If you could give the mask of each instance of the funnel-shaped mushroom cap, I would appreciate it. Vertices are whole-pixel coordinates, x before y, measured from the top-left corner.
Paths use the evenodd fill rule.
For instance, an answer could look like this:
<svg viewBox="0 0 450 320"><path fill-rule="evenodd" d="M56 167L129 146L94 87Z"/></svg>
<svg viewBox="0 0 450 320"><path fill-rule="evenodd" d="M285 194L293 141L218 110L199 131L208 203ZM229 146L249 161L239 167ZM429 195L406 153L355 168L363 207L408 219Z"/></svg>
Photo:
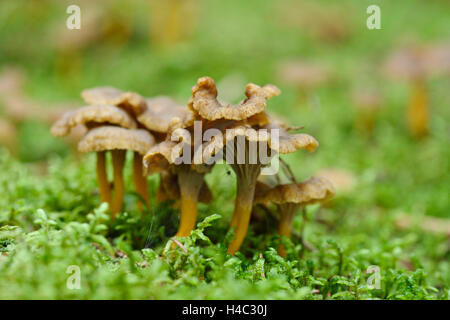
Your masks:
<svg viewBox="0 0 450 320"><path fill-rule="evenodd" d="M247 141L254 143L266 143L270 149L282 154L292 153L300 149L305 149L311 152L317 148L318 144L317 140L308 134L289 134L287 131L289 128L277 123L272 123L259 129L255 129L247 125L236 124L236 126L226 129L225 135L219 135L215 136L209 141L203 144L203 148L196 151L203 151L203 161L209 162L209 159L226 147L225 146L237 137L244 136Z"/></svg>
<svg viewBox="0 0 450 320"><path fill-rule="evenodd" d="M286 125L278 121L274 121L263 127L271 132L274 130L278 130L279 138L279 148L278 153L285 154L292 153L300 149L305 149L312 152L317 148L319 144L317 140L313 137L307 134L300 133L292 134L288 132L291 128ZM276 142L272 140L271 147ZM272 138L274 135L272 132Z"/></svg>
<svg viewBox="0 0 450 320"><path fill-rule="evenodd" d="M150 99L146 99L147 108L143 113L138 116L137 120L147 128L152 131L164 133L168 132L170 123L176 119L180 122L179 127L183 128L192 125L194 120L194 114L185 107L178 105L175 101L168 97L161 96Z"/></svg>
<svg viewBox="0 0 450 320"><path fill-rule="evenodd" d="M200 115L204 119L212 121L221 119L234 120L244 120L248 118L264 111L266 107L267 100L280 94L280 90L276 87L272 85L267 85L260 87L254 84L249 84L246 86L245 93L247 98L240 102L238 105L234 106L227 104L223 104L217 100L217 89L214 80L209 77L203 77L198 79L197 83L192 89L192 96L188 104L189 108Z"/></svg>
<svg viewBox="0 0 450 320"><path fill-rule="evenodd" d="M353 190L358 184L357 177L350 171L339 168L324 168L316 172L315 176L325 178L331 182L335 188L338 193L342 192L343 193L349 192Z"/></svg>
<svg viewBox="0 0 450 320"><path fill-rule="evenodd" d="M335 191L333 186L329 180L321 177L314 177L304 182L279 185L271 189L264 194L259 194L258 198L255 197L255 203L273 203L277 204L294 203L304 205L306 205L318 202L322 202L327 200L334 195Z"/></svg>
<svg viewBox="0 0 450 320"><path fill-rule="evenodd" d="M428 76L450 72L450 45L437 45L435 46L412 46L399 49L393 52L386 60L382 67L382 71L389 76L393 78L413 79L426 77Z"/></svg>
<svg viewBox="0 0 450 320"><path fill-rule="evenodd" d="M154 138L149 132L143 129L128 129L112 126L103 126L96 128L89 131L78 144L78 150L81 152L93 152L115 150L130 150L143 155L154 145Z"/></svg>
<svg viewBox="0 0 450 320"><path fill-rule="evenodd" d="M134 115L137 116L144 112L146 108L146 102L144 98L138 94L133 92L125 92L113 87L98 87L90 89L84 90L81 95L85 102L89 104L98 105L109 105L118 106L124 109Z"/></svg>
<svg viewBox="0 0 450 320"><path fill-rule="evenodd" d="M309 63L301 61L291 61L282 63L279 67L278 74L279 78L286 82L298 87L305 88L316 87L326 82L330 79L330 74L327 68L321 65L314 63Z"/></svg>
<svg viewBox="0 0 450 320"><path fill-rule="evenodd" d="M52 126L51 131L52 135L57 136L64 136L70 133L71 129L79 124L88 126L92 124L108 124L117 125L124 128L131 129L137 129L137 123L128 113L117 107L109 105L91 105L72 111L66 113Z"/></svg>

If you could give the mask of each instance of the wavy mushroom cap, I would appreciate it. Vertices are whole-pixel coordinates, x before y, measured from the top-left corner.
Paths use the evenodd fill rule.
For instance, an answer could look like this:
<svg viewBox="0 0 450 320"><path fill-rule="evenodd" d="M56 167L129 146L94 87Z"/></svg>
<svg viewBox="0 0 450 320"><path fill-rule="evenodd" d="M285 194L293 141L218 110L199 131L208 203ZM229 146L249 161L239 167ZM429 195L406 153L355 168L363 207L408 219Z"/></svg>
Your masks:
<svg viewBox="0 0 450 320"><path fill-rule="evenodd" d="M440 45L420 46L411 46L398 49L393 52L386 60L382 66L382 72L391 78L410 79L415 79L430 76L450 73L450 44L438 44Z"/></svg>
<svg viewBox="0 0 450 320"><path fill-rule="evenodd" d="M129 129L137 129L137 122L125 111L117 107L110 105L91 105L75 110L66 112L60 119L55 122L51 129L52 136L64 136L70 133L72 128L78 125L84 125L89 126L93 124L109 124L118 126Z"/></svg>
<svg viewBox="0 0 450 320"><path fill-rule="evenodd" d="M210 141L203 144L203 148L196 151L197 152L202 151L202 155L203 161L208 163L210 158L225 148L228 143L235 140L235 138L242 136L247 141L254 143L266 143L270 149L282 154L292 153L300 149L305 149L311 152L317 148L318 144L317 140L308 134L292 134L288 133L288 127L282 127L280 124L272 123L259 129L255 129L248 125L243 125L237 124L236 126L226 129L225 134L221 135L213 136ZM278 135L277 132L273 130L278 130Z"/></svg>
<svg viewBox="0 0 450 320"><path fill-rule="evenodd" d="M189 101L188 106L191 110L197 113L204 119L211 121L222 119L241 121L264 111L266 107L267 100L280 94L280 90L275 85L266 85L262 87L252 84L247 84L245 91L247 98L245 99L235 106L228 104L223 104L217 100L217 90L216 85L213 79L209 77L203 77L197 80L197 84L192 88L192 96Z"/></svg>
<svg viewBox="0 0 450 320"><path fill-rule="evenodd" d="M270 203L280 204L293 203L305 205L326 201L334 195L335 189L330 181L321 177L313 177L301 183L297 183L277 185L277 186L264 193L260 193L257 198L255 196L255 202L267 204Z"/></svg>
<svg viewBox="0 0 450 320"><path fill-rule="evenodd" d="M288 126L281 122L275 121L263 127L263 129L266 129L270 131L272 136L274 136L273 130L278 130L278 153L285 154L292 153L300 149L305 149L310 152L312 152L317 148L319 144L317 140L310 135L301 133L290 134L289 132L292 128ZM273 140L270 147L275 147L276 150L275 140Z"/></svg>
<svg viewBox="0 0 450 320"><path fill-rule="evenodd" d="M343 193L349 192L353 190L358 184L358 180L356 176L350 171L339 168L324 168L315 173L315 176L320 177L326 178L327 180L331 181L337 192L338 193L342 192Z"/></svg>
<svg viewBox="0 0 450 320"><path fill-rule="evenodd" d="M113 126L102 126L93 129L88 132L78 144L78 150L81 152L94 152L116 150L130 150L143 155L154 145L154 138L149 132L143 129L129 129Z"/></svg>
<svg viewBox="0 0 450 320"><path fill-rule="evenodd" d="M192 125L194 120L194 114L186 108L176 103L173 99L163 96L147 99L146 100L147 109L137 117L138 122L142 124L147 128L152 131L164 133L168 132L171 122L175 121L179 121L179 127L183 128Z"/></svg>
<svg viewBox="0 0 450 320"><path fill-rule="evenodd" d="M120 107L129 112L135 116L142 114L146 109L146 102L144 98L138 94L133 92L126 92L110 86L106 86L104 87L98 87L84 90L81 95L84 101L89 104L96 105L111 105Z"/></svg>

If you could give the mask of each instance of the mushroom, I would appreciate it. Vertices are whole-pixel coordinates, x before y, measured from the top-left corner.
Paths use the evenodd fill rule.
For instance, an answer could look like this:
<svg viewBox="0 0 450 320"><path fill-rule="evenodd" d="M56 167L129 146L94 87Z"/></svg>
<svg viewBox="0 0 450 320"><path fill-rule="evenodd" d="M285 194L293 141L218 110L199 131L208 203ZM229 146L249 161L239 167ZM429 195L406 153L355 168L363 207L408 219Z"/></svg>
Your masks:
<svg viewBox="0 0 450 320"><path fill-rule="evenodd" d="M293 60L291 61L286 61L280 64L278 68L278 78L285 83L297 88L302 101L306 100L306 101L310 100L310 97L313 90L329 81L331 77L330 72L326 66L317 63L298 60Z"/></svg>
<svg viewBox="0 0 450 320"><path fill-rule="evenodd" d="M264 117L266 105L266 101L271 98L280 94L280 90L276 86L268 85L261 87L254 84L248 84L245 89L245 94L247 98L243 100L236 106L221 103L217 98L217 89L214 80L209 77L203 77L198 79L197 83L192 89L192 95L188 103L188 108L195 112L195 114L208 121L225 120L244 121L252 118L253 116Z"/></svg>
<svg viewBox="0 0 450 320"><path fill-rule="evenodd" d="M380 107L381 103L381 98L379 93L372 89L361 89L357 88L359 89L354 89L351 93L351 100L356 110L355 127L360 131L372 134L375 127L376 117Z"/></svg>
<svg viewBox="0 0 450 320"><path fill-rule="evenodd" d="M188 236L195 226L197 215L197 204L199 197L200 190L204 184L204 175L210 171L212 166L201 164L197 165L192 163L192 157L188 157L188 161L184 161L183 154L187 151L191 152L193 146L190 132L182 128L178 128L173 131L169 131L168 139L150 148L144 157L144 164L147 169L147 173L167 171L177 176L181 207L180 220L179 229L175 236L183 237Z"/></svg>
<svg viewBox="0 0 450 320"><path fill-rule="evenodd" d="M86 126L88 130L88 134L97 127L102 127L105 125L115 125L125 129L137 129L137 122L127 112L120 108L112 105L91 105L72 111L66 113L52 126L51 131L52 135L57 136L66 136L75 128L80 125ZM101 200L107 202L111 205L111 209L115 214L121 207L120 197L115 197L117 203L111 203L111 198L109 184L106 171L106 153L104 149L97 152L97 175ZM133 174L137 193L149 204L146 181L143 177L142 160L142 156L148 149L141 152L135 152L134 161L134 169ZM121 151L113 151L112 154L113 163L117 176L117 188L121 188L120 180L122 175L120 171L123 166L125 153ZM115 189L116 194L124 191ZM153 137L147 131L147 133L153 141ZM108 132L115 133L116 131L109 130Z"/></svg>
<svg viewBox="0 0 450 320"><path fill-rule="evenodd" d="M160 96L149 99L146 99L146 109L137 117L137 121L148 129L157 134L166 134L169 130L171 122L178 121L180 122L180 127L184 128L192 125L194 120L194 116L192 112L185 107L178 104L171 98L164 96Z"/></svg>
<svg viewBox="0 0 450 320"><path fill-rule="evenodd" d="M300 183L281 184L265 192L261 191L255 199L255 203L262 203L266 204L273 203L278 206L280 214L280 219L278 229L278 233L282 236L290 238L293 218L298 209L314 203L326 201L335 193L334 188L330 181L324 178L318 177L316 178L312 178L304 182ZM280 245L278 248L279 255L283 257L287 255L284 247Z"/></svg>
<svg viewBox="0 0 450 320"><path fill-rule="evenodd" d="M15 126L7 120L0 118L0 146L3 146L7 148L13 155L17 154L17 136L18 134Z"/></svg>
<svg viewBox="0 0 450 320"><path fill-rule="evenodd" d="M240 247L246 235L250 219L253 203L256 182L262 168L270 163L270 159L277 153L292 153L299 149L306 149L313 152L319 143L312 137L306 134L289 134L286 129L275 123L261 128L262 129L255 129L247 125L238 124L234 127L227 129L225 135L213 137L210 141L204 144L203 159L205 163L210 164L214 161L221 159L225 159L235 173L237 178L237 192L235 202L235 207L230 227L235 228L235 235L228 248L227 252L233 255ZM261 154L265 150L268 154L268 159L263 159Z"/></svg>
<svg viewBox="0 0 450 320"><path fill-rule="evenodd" d="M216 128L224 134L214 136L195 152L201 154L200 158L207 164L213 164L215 161L225 159L237 175L237 191L233 216L231 222L231 228L235 228L235 235L228 249L228 253L233 254L240 248L247 232L251 213L256 181L263 167L269 164L275 150L281 153L290 153L302 148L312 151L317 147L318 143L313 137L304 134L290 135L281 126L273 127L268 124L269 118L265 112L267 100L280 94L280 90L275 85L266 85L262 87L252 84L247 84L245 92L247 98L235 106L219 102L217 98L217 89L213 79L209 77L201 77L192 89L192 96L188 104L188 108L194 111L195 115L206 122L206 127ZM269 155L268 159L261 159L256 153L262 154L263 150L268 151ZM272 139L272 129L280 133L279 139ZM266 130L270 128L271 134ZM252 126L259 128L255 130ZM195 158L199 158L196 153Z"/></svg>
<svg viewBox="0 0 450 320"><path fill-rule="evenodd" d="M428 91L426 84L427 77L442 73L450 73L450 46L446 45L439 46L419 47L420 46L402 48L395 51L388 57L382 67L384 73L393 78L398 79L405 79L410 82L412 89L407 112L407 119L409 128L413 136L418 137L422 137L428 135L429 131L429 123Z"/></svg>
<svg viewBox="0 0 450 320"><path fill-rule="evenodd" d="M315 176L325 178L331 182L335 189L337 194L344 193L342 194L348 193L355 189L358 183L357 178L353 172L340 168L323 168L315 173Z"/></svg>
<svg viewBox="0 0 450 320"><path fill-rule="evenodd" d="M114 215L121 211L123 202L123 198L125 190L123 176L123 169L125 161L126 150L130 150L134 152L133 168L133 175L136 191L143 199L146 204L150 204L147 189L147 182L143 174L142 157L154 144L154 139L150 133L143 129L129 129L113 126L100 126L89 131L79 143L78 148L80 152L97 152L97 168L100 192L103 200L111 203L111 210ZM111 200L111 196L105 168L105 152L111 151L112 155L114 178L114 196Z"/></svg>
<svg viewBox="0 0 450 320"><path fill-rule="evenodd" d="M128 112L131 116L137 117L146 110L146 102L144 98L138 94L133 92L120 90L114 87L108 86L98 87L84 90L81 95L85 102L91 105L111 105L116 106Z"/></svg>
<svg viewBox="0 0 450 320"><path fill-rule="evenodd" d="M89 106L86 106L76 110L67 112L61 116L61 118L55 122L51 129L52 136L64 136L70 133L71 130L78 125L85 125L90 129L96 126L107 124L117 125L124 128L131 129L137 129L137 122L127 113L121 109L117 107L109 105L93 105Z"/></svg>
<svg viewBox="0 0 450 320"><path fill-rule="evenodd" d="M169 0L163 1L153 0L149 0L150 30L150 39L152 44L170 46L192 35L197 22L198 0Z"/></svg>

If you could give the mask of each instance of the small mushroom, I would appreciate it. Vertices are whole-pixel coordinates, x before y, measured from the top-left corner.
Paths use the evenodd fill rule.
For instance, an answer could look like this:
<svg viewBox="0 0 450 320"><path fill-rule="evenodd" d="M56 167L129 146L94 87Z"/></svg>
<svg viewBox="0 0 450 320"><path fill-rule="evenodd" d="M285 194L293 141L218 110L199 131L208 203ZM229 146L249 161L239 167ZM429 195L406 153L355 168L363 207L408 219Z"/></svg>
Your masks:
<svg viewBox="0 0 450 320"><path fill-rule="evenodd" d="M351 93L351 100L356 110L355 124L355 128L360 131L364 133L372 134L375 127L377 114L380 108L381 102L381 98L379 92L372 89L361 89L357 88L359 89L354 89Z"/></svg>
<svg viewBox="0 0 450 320"><path fill-rule="evenodd" d="M266 163L261 157L261 150L265 149L268 153L269 158L273 157L274 152L285 153L292 153L299 149L305 149L313 152L318 145L318 143L313 137L306 134L299 134L291 135L285 129L278 125L272 124L257 130L247 125L238 125L232 128L227 128L225 136L219 136L212 139L204 145L203 154L203 160L207 163L211 163L212 159L218 160L217 155L228 163L236 174L237 180L237 192L235 202L235 207L230 227L235 228L235 234L234 238L230 244L227 252L233 255L240 247L245 237L249 224L257 178L260 174L263 167L268 165L270 161Z"/></svg>
<svg viewBox="0 0 450 320"><path fill-rule="evenodd" d="M418 137L423 137L429 134L429 120L428 91L426 83L426 79L431 76L445 73L450 74L450 65L449 61L450 53L450 46L445 45L439 46L427 46L420 47L418 46L402 48L395 51L388 57L382 67L382 71L390 77L397 79L405 79L410 82L412 89L407 112L407 119L409 128L413 136Z"/></svg>
<svg viewBox="0 0 450 320"><path fill-rule="evenodd" d="M203 77L198 79L197 84L192 89L192 96L188 104L189 108L200 115L204 119L209 121L220 120L231 120L242 121L259 114L265 111L267 100L280 94L280 90L276 87L272 85L266 85L262 87L252 84L248 84L245 89L245 94L247 98L241 101L238 105L234 106L229 104L223 104L217 100L217 89L214 80L209 77Z"/></svg>
<svg viewBox="0 0 450 320"><path fill-rule="evenodd" d="M120 108L110 105L91 105L72 111L67 112L61 116L61 118L55 122L51 129L51 134L58 137L68 135L73 128L78 125L86 125L89 129L99 125L108 124L117 125L124 128L131 129L137 129L137 122L127 113Z"/></svg>
<svg viewBox="0 0 450 320"><path fill-rule="evenodd" d="M121 211L123 202L123 198L125 190L123 176L123 169L125 161L126 150L130 150L134 152L133 168L133 175L136 191L142 198L147 205L149 205L149 198L147 188L147 182L143 173L142 156L154 145L154 139L150 133L143 129L129 129L113 126L103 126L92 129L88 132L79 143L78 148L80 152L97 152L97 169L100 192L103 201L111 202L111 210L114 215ZM106 173L105 153L111 150L112 156L114 179L114 196L112 200Z"/></svg>
<svg viewBox="0 0 450 320"><path fill-rule="evenodd" d="M348 193L355 189L358 183L357 178L353 172L340 168L323 168L315 173L315 176L324 178L330 181L334 187L338 195L342 193L343 194Z"/></svg>
<svg viewBox="0 0 450 320"><path fill-rule="evenodd" d="M176 117L180 122L180 127L184 128L192 125L194 120L194 116L192 112L185 107L178 104L171 98L164 96L146 99L146 110L137 117L138 122L143 125L148 129L157 133L166 133L169 131L169 127Z"/></svg>
<svg viewBox="0 0 450 320"><path fill-rule="evenodd" d="M13 154L17 154L17 136L18 134L15 126L7 120L0 118L0 146L4 146L5 147Z"/></svg>
<svg viewBox="0 0 450 320"><path fill-rule="evenodd" d="M89 89L84 90L81 95L85 102L91 105L109 105L116 106L128 112L132 116L136 117L143 113L146 109L146 102L144 98L138 94L133 92L128 91L126 92L110 86L106 86L104 87L97 87Z"/></svg>
<svg viewBox="0 0 450 320"><path fill-rule="evenodd" d="M330 181L324 178L318 177L316 178L312 178L302 183L295 183L278 185L271 189L265 192L261 191L255 199L255 203L262 203L266 204L273 203L278 206L280 213L280 219L278 229L278 233L283 236L290 238L292 226L292 222L295 214L299 209L313 203L322 202L327 200L335 194L334 188ZM279 246L278 251L280 256L286 257L286 252L283 246Z"/></svg>
<svg viewBox="0 0 450 320"><path fill-rule="evenodd" d="M177 176L181 205L180 224L176 236L183 237L188 236L195 226L197 215L197 203L199 199L200 190L204 184L204 175L210 171L211 166L201 164L197 165L193 164L191 156L187 162L182 159L183 153L188 148L192 150L192 145L191 134L185 129L179 128L176 130L178 138L177 142L169 140L164 141L154 146L148 151L144 157L144 164L147 168L147 173L169 171ZM173 137L169 132L168 137Z"/></svg>
<svg viewBox="0 0 450 320"><path fill-rule="evenodd" d="M291 61L286 61L280 64L278 68L278 78L285 83L294 87L297 89L300 96L300 101L309 101L314 90L315 90L320 86L326 83L330 80L331 76L329 69L323 65L317 63L298 60L293 60Z"/></svg>

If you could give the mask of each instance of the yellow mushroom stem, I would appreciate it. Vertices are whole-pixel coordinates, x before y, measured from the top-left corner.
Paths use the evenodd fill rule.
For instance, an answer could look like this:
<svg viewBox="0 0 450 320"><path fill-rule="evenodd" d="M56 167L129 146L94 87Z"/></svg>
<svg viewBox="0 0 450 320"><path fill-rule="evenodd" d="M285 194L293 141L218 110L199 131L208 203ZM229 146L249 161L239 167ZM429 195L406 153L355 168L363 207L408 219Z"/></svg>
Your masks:
<svg viewBox="0 0 450 320"><path fill-rule="evenodd" d="M279 235L289 238L291 237L292 225L293 219L301 204L293 203L280 204L279 208L281 215L278 227L278 231ZM280 244L278 247L278 252L281 257L286 257L286 251L283 245Z"/></svg>
<svg viewBox="0 0 450 320"><path fill-rule="evenodd" d="M424 137L429 133L428 122L429 115L428 104L427 90L426 85L423 79L417 79L412 82L412 93L409 104L407 117L410 130L412 134L416 137Z"/></svg>
<svg viewBox="0 0 450 320"><path fill-rule="evenodd" d="M143 170L143 158L138 152L134 152L133 163L133 178L136 192L140 195L148 209L150 209L150 199L148 193L147 179L144 175ZM142 211L142 202L139 200L137 204L140 211Z"/></svg>
<svg viewBox="0 0 450 320"><path fill-rule="evenodd" d="M180 187L181 205L180 222L178 231L175 236L182 237L189 236L191 232L195 227L197 216L197 205L199 192L203 183L203 174L199 173L194 170L191 170L189 165L182 165L177 172L178 176L178 182Z"/></svg>
<svg viewBox="0 0 450 320"><path fill-rule="evenodd" d="M234 255L240 248L245 237L246 236L252 211L255 188L257 178L261 170L261 164L232 164L231 166L235 172L237 177L237 191L233 216L231 222L231 228L234 228L234 237L228 248L227 253Z"/></svg>
<svg viewBox="0 0 450 320"><path fill-rule="evenodd" d="M123 200L125 190L123 174L123 169L125 161L126 150L114 150L112 152L113 171L114 175L114 197L113 195L111 210L113 214L112 219L114 220L117 213L118 213L122 210Z"/></svg>
<svg viewBox="0 0 450 320"><path fill-rule="evenodd" d="M97 163L96 167L97 173L97 177L99 189L100 197L102 202L107 202L111 209L111 195L110 186L107 175L106 166L106 152L104 151L100 151L98 152L97 153Z"/></svg>

